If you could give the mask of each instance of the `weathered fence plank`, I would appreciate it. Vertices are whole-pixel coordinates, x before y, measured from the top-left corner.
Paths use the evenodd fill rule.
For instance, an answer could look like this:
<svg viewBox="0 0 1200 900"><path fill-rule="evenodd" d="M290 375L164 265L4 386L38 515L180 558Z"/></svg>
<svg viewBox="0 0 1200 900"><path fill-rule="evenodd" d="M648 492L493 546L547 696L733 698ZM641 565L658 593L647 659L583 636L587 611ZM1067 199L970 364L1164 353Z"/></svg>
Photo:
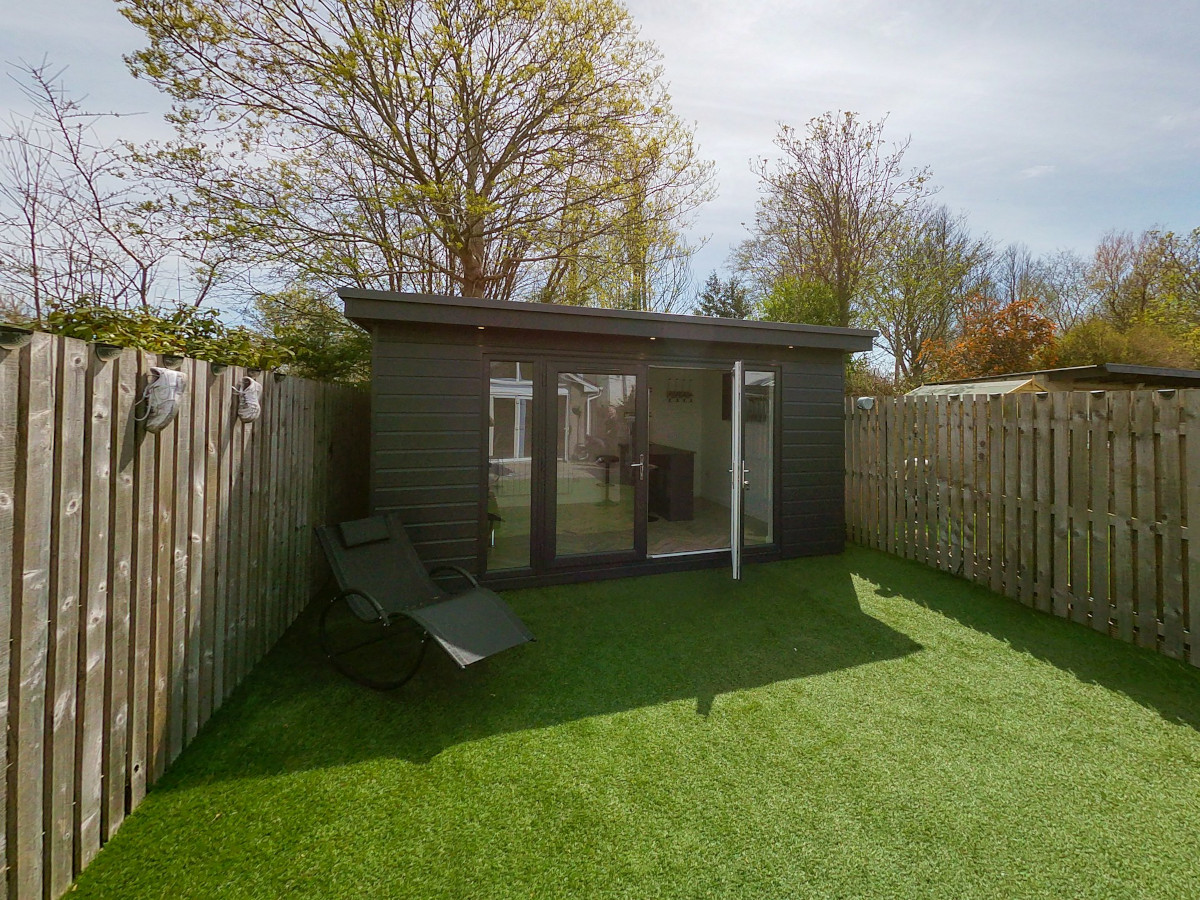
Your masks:
<svg viewBox="0 0 1200 900"><path fill-rule="evenodd" d="M8 739L10 720L10 699L12 652L11 644L14 609L13 575L16 498L18 420L18 401L20 390L20 353L0 348L0 734L6 736L0 742L0 802L5 810L9 809L8 767L9 760ZM8 897L9 875L8 865L7 822L0 822L0 896Z"/></svg>
<svg viewBox="0 0 1200 900"><path fill-rule="evenodd" d="M1183 513L1186 517L1187 533L1185 569L1187 584L1184 596L1189 643L1189 663L1200 667L1200 477L1195 477L1200 471L1200 391L1180 391L1182 399L1182 426L1184 430L1183 470L1186 476L1183 481Z"/></svg>
<svg viewBox="0 0 1200 900"><path fill-rule="evenodd" d="M1036 537L1035 608L1045 612L1052 611L1053 581L1053 498L1050 485L1053 471L1053 438L1051 428L1052 405L1049 394L1040 393L1035 396L1035 456L1033 463L1035 470L1036 511L1034 528Z"/></svg>
<svg viewBox="0 0 1200 900"><path fill-rule="evenodd" d="M153 644L157 626L155 605L158 520L157 509L157 441L147 436L141 427L135 424L133 440L135 495L134 593L131 598L130 655L129 769L131 808L141 803L151 779L155 743L152 739L156 672ZM127 350L122 359L123 367L127 358L133 356L130 373L136 399L146 383L152 359L146 354ZM140 404L132 407L141 416Z"/></svg>
<svg viewBox="0 0 1200 900"><path fill-rule="evenodd" d="M1021 394L1016 397L1017 413L1019 471L1017 520L1019 553L1017 578L1019 599L1025 606L1033 606L1036 569L1035 553L1034 508L1034 447L1033 394Z"/></svg>
<svg viewBox="0 0 1200 900"><path fill-rule="evenodd" d="M134 619L131 603L135 578L133 553L136 506L135 468L136 444L136 425L132 417L137 381L137 357L132 351L125 351L111 363L113 370L112 442L110 524L110 582L108 588L105 717L107 732L104 748L103 840L110 838L123 823L125 812L127 780L132 778L126 765L131 755L129 742L130 680L132 657L131 633Z"/></svg>
<svg viewBox="0 0 1200 900"><path fill-rule="evenodd" d="M1176 391L1158 391L1153 398L1158 409L1159 435L1155 492L1158 499L1158 508L1161 578L1160 615L1162 626L1162 653L1175 658L1183 658L1185 638L1184 631L1183 550L1181 520L1181 504L1179 486L1184 479L1180 466L1180 424L1179 403Z"/></svg>
<svg viewBox="0 0 1200 900"><path fill-rule="evenodd" d="M1200 666L1200 390L1118 391L1026 395L900 398L876 404L874 412L847 404L848 538L958 574L1029 605Z"/></svg>
<svg viewBox="0 0 1200 900"><path fill-rule="evenodd" d="M84 463L84 543L81 554L82 580L78 683L75 700L78 712L77 751L78 766L76 792L77 869L87 865L99 850L102 841L104 752L107 727L105 700L110 576L109 523L112 456L112 411L113 365L92 349L86 355L86 395L89 407L85 418Z"/></svg>
<svg viewBox="0 0 1200 900"><path fill-rule="evenodd" d="M1134 635L1134 579L1132 482L1133 478L1132 451L1132 395L1128 392L1114 392L1109 403L1113 422L1111 477L1113 520L1113 534L1111 550L1113 593L1113 614L1115 619L1117 638L1132 642Z"/></svg>
<svg viewBox="0 0 1200 900"><path fill-rule="evenodd" d="M21 366L18 400L17 474L15 488L17 516L14 523L14 569L22 577L14 585L11 663L15 694L10 710L7 824L10 837L7 845L10 895L20 900L42 898L46 881L44 823L46 778L47 686L51 607L57 605L51 589L52 526L54 495L55 409L59 342L36 333L29 344L20 350Z"/></svg>
<svg viewBox="0 0 1200 900"><path fill-rule="evenodd" d="M59 346L55 426L57 437L54 454L54 510L51 528L54 550L51 562L51 585L52 593L48 671L47 760L49 787L45 826L46 891L55 897L65 891L72 881L76 859L77 763L77 738L76 731L81 593L81 559L83 546L85 405L88 347L81 342L67 339Z"/></svg>
<svg viewBox="0 0 1200 900"><path fill-rule="evenodd" d="M1139 391L1134 397L1134 496L1133 501L1135 520L1136 615L1137 643L1145 647L1157 647L1159 629L1156 592L1157 556L1157 540L1154 530L1157 508L1155 490L1155 455L1156 443L1153 394Z"/></svg>
<svg viewBox="0 0 1200 900"><path fill-rule="evenodd" d="M1110 513L1111 491L1110 475L1111 469L1109 423L1109 395L1103 391L1091 392L1090 403L1091 432L1089 440L1091 457L1090 478L1091 495L1090 574L1092 628L1108 633L1112 616L1110 605Z"/></svg>
<svg viewBox="0 0 1200 900"><path fill-rule="evenodd" d="M1069 517L1069 570L1072 619L1077 622L1088 622L1089 599L1087 544L1090 531L1089 513L1091 464L1088 447L1088 396L1086 392L1077 391L1070 394L1070 480L1068 493Z"/></svg>
<svg viewBox="0 0 1200 900"><path fill-rule="evenodd" d="M24 348L0 352L0 583L0 725L8 736L0 745L6 818L0 833L0 895L39 900L60 896L223 699L293 621L314 589L311 528L326 512L343 509L366 460L344 458L346 453L365 452L365 441L343 444L337 464L330 465L333 438L358 431L367 419L365 394L342 388L266 378L268 416L249 426L237 421L231 389L241 370L212 373L207 363L184 360L187 389L176 420L154 435L135 422L147 411L137 400L159 358L129 350L113 354L73 340L36 334Z"/></svg>
<svg viewBox="0 0 1200 900"><path fill-rule="evenodd" d="M185 713L183 738L185 744L192 740L203 722L200 716L201 701L202 631L204 612L203 571L206 504L206 475L208 460L207 428L209 381L208 363L202 361L188 361L189 375L192 385L191 433L189 437L190 455L190 525L188 529L185 634L185 666L186 678L184 703Z"/></svg>

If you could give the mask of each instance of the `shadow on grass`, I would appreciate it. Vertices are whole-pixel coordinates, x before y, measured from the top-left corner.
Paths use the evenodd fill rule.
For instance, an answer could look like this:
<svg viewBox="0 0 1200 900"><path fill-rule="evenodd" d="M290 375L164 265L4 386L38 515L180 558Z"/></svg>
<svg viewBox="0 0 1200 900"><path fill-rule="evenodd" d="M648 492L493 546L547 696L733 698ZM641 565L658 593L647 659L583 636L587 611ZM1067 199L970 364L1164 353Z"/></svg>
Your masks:
<svg viewBox="0 0 1200 900"><path fill-rule="evenodd" d="M383 756L424 763L446 748L499 735L684 700L704 717L720 695L908 655L921 649L917 643L862 612L844 557L825 557L748 567L742 583L732 583L727 570L711 570L510 592L505 596L539 639L462 671L434 647L418 675L399 691L383 694L359 687L333 672L315 647L315 609L311 609L269 655L162 782L159 790L200 780L252 777L347 764Z"/></svg>
<svg viewBox="0 0 1200 900"><path fill-rule="evenodd" d="M860 548L850 548L844 558L851 572L879 586L881 596L901 596L942 614L977 632L985 633L1073 675L1084 682L1096 684L1125 695L1168 720L1200 731L1200 670L1150 650L1137 647L1050 614L1039 612L954 576L935 571L919 563Z"/></svg>

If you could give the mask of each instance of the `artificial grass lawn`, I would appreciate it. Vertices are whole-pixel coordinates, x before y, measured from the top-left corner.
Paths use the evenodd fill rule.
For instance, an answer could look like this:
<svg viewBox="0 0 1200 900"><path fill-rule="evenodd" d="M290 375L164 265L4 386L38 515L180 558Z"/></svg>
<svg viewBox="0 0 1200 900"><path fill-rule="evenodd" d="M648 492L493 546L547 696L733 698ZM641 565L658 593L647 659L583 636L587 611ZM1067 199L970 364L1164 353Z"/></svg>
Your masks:
<svg viewBox="0 0 1200 900"><path fill-rule="evenodd" d="M436 652L411 684L390 696L373 693L337 677L313 654L310 619L300 622L226 705L81 877L74 897L479 897L946 897L1195 897L1200 828L1200 671L1012 603L950 576L866 550L852 548L844 556L749 566L740 585L718 570L514 592L506 596L540 639L462 673Z"/></svg>

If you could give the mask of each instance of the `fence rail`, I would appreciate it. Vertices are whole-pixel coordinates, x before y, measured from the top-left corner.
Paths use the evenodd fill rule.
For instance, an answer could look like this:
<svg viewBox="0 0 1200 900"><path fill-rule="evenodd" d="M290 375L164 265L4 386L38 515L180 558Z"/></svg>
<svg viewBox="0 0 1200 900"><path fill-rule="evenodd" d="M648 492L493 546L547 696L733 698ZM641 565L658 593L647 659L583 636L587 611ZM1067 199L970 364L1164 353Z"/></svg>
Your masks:
<svg viewBox="0 0 1200 900"><path fill-rule="evenodd" d="M1200 416L1200 390L1026 394L987 397L878 399L869 411L847 403L846 515L850 540L952 572L1034 607L1200 666Z"/></svg>
<svg viewBox="0 0 1200 900"><path fill-rule="evenodd" d="M93 346L38 333L22 348L0 353L0 704L6 740L0 747L6 820L0 835L0 895L16 898L54 898L62 894L177 755L296 616L311 593L320 562L314 553L311 525L352 515L365 503L367 396L359 391L297 379L264 377L261 419L240 423L233 388L247 372L184 359L187 388L176 421L158 434L147 433L134 422L135 404L157 357L129 349L106 361Z"/></svg>

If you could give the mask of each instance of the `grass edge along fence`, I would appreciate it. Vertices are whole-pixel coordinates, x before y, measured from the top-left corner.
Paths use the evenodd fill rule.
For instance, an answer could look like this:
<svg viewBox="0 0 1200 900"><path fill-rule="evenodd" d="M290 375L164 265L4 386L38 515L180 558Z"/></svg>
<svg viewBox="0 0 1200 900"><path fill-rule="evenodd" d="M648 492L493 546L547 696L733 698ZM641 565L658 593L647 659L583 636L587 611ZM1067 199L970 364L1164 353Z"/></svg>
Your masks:
<svg viewBox="0 0 1200 900"><path fill-rule="evenodd" d="M157 435L135 424L135 407L158 356L130 349L114 353L68 338L36 333L24 347L0 351L0 715L7 740L0 747L6 820L0 835L0 896L53 899L63 893L170 763L300 612L321 573L311 526L356 514L364 502L369 397L351 388L262 373L261 416L251 423L238 420L235 389L247 370L187 359L178 364L187 381L177 418Z"/></svg>
<svg viewBox="0 0 1200 900"><path fill-rule="evenodd" d="M1200 390L1072 392L982 396L878 398L867 411L848 400L846 420L846 516L849 540L951 572L1033 607L1200 666L1200 410Z"/></svg>

